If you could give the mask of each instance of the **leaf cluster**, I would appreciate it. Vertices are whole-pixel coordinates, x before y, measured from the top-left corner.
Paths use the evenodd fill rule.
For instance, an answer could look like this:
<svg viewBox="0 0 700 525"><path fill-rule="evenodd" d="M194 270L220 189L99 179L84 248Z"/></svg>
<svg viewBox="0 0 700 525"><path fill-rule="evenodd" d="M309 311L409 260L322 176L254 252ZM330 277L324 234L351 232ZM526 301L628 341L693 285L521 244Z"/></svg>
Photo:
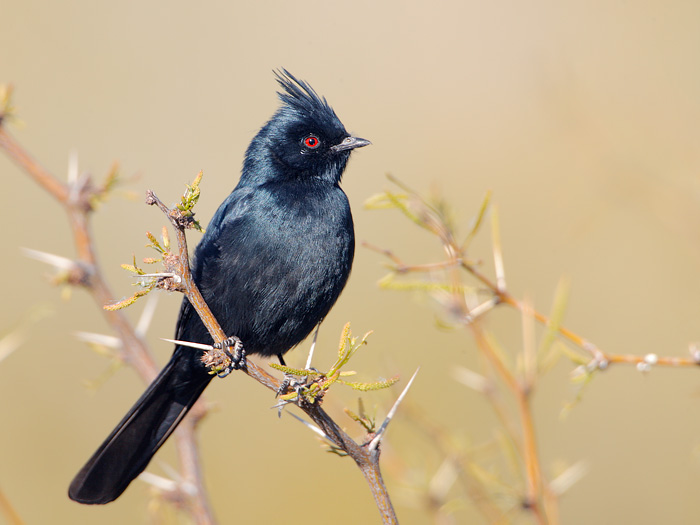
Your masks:
<svg viewBox="0 0 700 525"><path fill-rule="evenodd" d="M355 371L343 370L360 347L367 344L366 341L371 332L367 332L361 339L353 336L350 327L350 323L347 323L342 331L336 360L325 373L312 369L299 369L271 363L271 367L286 374L301 378L305 378L311 381L298 393L297 391L279 396L283 401L290 401L296 398L299 393L307 403L315 403L318 399L322 398L333 384L338 383L348 386L355 390L363 392L388 388L398 381L398 375L392 378L370 382L358 382L348 381L342 378L356 375Z"/></svg>

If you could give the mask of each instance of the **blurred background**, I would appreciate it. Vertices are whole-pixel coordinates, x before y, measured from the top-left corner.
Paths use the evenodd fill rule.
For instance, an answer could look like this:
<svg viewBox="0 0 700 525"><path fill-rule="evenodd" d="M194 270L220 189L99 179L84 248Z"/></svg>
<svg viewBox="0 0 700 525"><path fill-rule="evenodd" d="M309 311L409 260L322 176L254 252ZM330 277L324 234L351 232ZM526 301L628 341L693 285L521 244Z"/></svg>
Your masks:
<svg viewBox="0 0 700 525"><path fill-rule="evenodd" d="M463 234L489 188L498 207L509 290L547 312L558 280L566 275L572 283L565 324L609 352L687 356L689 344L700 339L700 60L700 5L696 2L411 1L322 3L258 2L44 2L26 0L4 3L0 20L0 82L12 82L21 123L9 130L47 169L64 178L71 152L78 155L80 169L101 180L116 160L124 177L136 177L97 212L93 224L100 259L116 296L131 295L131 278L118 264L149 256L144 231L159 231L165 220L158 211L143 204L144 191L151 187L166 202L174 202L200 169L205 170L198 215L204 224L237 181L245 147L277 106L272 68L285 67L325 95L349 130L374 142L354 155L342 183L353 206L358 238L392 250L408 262L433 262L443 257L437 241L392 211L365 211L363 201L390 186L384 174L393 174L420 192L447 195ZM4 202L0 210L4 231L0 331L25 333L24 343L0 363L0 488L27 523L149 523L148 486L137 480L119 501L98 509L76 505L65 496L72 476L142 392L143 386L127 366L107 378L110 362L75 339L75 331L110 332L90 297L76 289L67 300L49 281L50 269L23 256L20 246L72 257L74 248L62 210L5 156L0 155ZM583 460L588 472L560 501L561 523L697 523L699 516L700 370L664 368L644 373L624 364L597 375L565 419L561 409L578 395L569 375L574 366L563 359L540 383L533 399L542 466L547 477ZM203 461L211 500L221 523L304 523L319 516L338 524L379 522L370 493L352 461L324 453L313 435L287 415L278 420L271 392L237 374L211 385L206 396L219 407L201 426ZM352 366L365 381L401 373L401 385L421 366L406 407L425 412L465 443L488 443L496 421L482 397L451 379L455 365L479 369L475 346L466 332L437 329L438 311L426 296L379 290L375 283L386 273L381 256L359 247L350 284L321 330L317 368L331 364L342 325L350 320L356 333L375 332ZM429 523L432 519L420 496L442 461L405 411L388 430L383 469L402 524ZM161 364L172 350L160 337L171 337L181 297L162 294L148 337ZM511 355L522 348L519 313L503 310L488 318L489 328ZM340 387L332 391L325 405L354 436L361 429L342 414L342 407L357 407L357 393ZM382 419L402 386L364 397L365 405ZM456 523L481 523L481 517L465 499L453 509ZM176 456L169 442L148 469L163 475ZM469 255L491 261L487 227ZM308 344L289 354L291 363L302 367ZM126 312L137 320L143 304ZM514 513L514 522L529 523L529 518Z"/></svg>

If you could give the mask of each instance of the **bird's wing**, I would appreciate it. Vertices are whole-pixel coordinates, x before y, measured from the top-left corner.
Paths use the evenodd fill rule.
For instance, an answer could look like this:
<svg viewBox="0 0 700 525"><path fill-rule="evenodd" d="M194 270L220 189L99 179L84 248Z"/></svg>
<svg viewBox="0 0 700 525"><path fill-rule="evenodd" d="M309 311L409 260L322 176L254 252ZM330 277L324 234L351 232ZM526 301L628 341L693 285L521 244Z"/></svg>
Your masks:
<svg viewBox="0 0 700 525"><path fill-rule="evenodd" d="M222 228L227 226L229 223L237 221L242 217L244 217L250 208L251 201L255 194L255 187L243 186L239 185L224 201L218 208L207 227L206 233L200 244L206 244L211 242L216 239Z"/></svg>
<svg viewBox="0 0 700 525"><path fill-rule="evenodd" d="M224 201L218 208L207 227L206 232L196 249L196 253L203 255L211 264L219 258L214 252L218 252L220 248L219 239L223 230L227 230L244 216L251 207L251 200L254 194L254 188L242 186L238 186ZM193 324L189 319L198 314L186 298L182 301L175 332L176 339L181 340L188 336L187 331L191 329ZM199 271L204 268L199 268L200 264L195 256L192 266L193 275L196 283L202 278Z"/></svg>

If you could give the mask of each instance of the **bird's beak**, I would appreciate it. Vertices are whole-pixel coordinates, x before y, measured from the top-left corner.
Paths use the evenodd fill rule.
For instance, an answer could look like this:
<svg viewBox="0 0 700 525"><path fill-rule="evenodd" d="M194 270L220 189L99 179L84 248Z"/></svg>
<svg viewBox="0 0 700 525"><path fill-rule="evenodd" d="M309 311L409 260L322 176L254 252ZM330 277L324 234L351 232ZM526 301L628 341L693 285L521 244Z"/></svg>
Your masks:
<svg viewBox="0 0 700 525"><path fill-rule="evenodd" d="M350 136L347 137L340 143L331 147L330 150L336 153L339 152L353 149L366 146L371 144L371 141L358 137Z"/></svg>

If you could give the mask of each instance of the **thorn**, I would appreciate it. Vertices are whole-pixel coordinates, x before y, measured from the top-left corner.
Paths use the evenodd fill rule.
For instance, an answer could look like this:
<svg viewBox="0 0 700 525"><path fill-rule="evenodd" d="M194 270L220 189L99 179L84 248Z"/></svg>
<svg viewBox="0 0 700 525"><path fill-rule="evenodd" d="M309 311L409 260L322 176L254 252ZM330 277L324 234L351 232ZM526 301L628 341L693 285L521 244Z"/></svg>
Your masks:
<svg viewBox="0 0 700 525"><path fill-rule="evenodd" d="M0 362L1 362L15 351L25 342L26 338L26 334L15 331L6 335L0 339Z"/></svg>
<svg viewBox="0 0 700 525"><path fill-rule="evenodd" d="M178 484L173 480L147 472L143 472L137 477L142 481L162 491L167 492L174 492L178 489Z"/></svg>
<svg viewBox="0 0 700 525"><path fill-rule="evenodd" d="M162 460L158 462L160 467L168 478L173 480L178 483L182 483L182 477L179 471L169 463Z"/></svg>
<svg viewBox="0 0 700 525"><path fill-rule="evenodd" d="M72 187L76 185L78 179L79 169L78 154L76 150L71 150L68 161L68 168L67 177L68 185Z"/></svg>
<svg viewBox="0 0 700 525"><path fill-rule="evenodd" d="M69 202L77 203L80 197L81 192L85 189L90 180L89 174L85 173L81 178L79 175L79 168L78 155L76 151L72 151L69 156L68 171L67 178L69 190Z"/></svg>
<svg viewBox="0 0 700 525"><path fill-rule="evenodd" d="M70 271L76 267L75 261L65 257L28 248L21 248L21 251L28 257L47 264L54 267L59 270Z"/></svg>
<svg viewBox="0 0 700 525"><path fill-rule="evenodd" d="M316 344L317 340L318 333L320 328L320 322L316 327L313 338L311 346L309 352L306 364L305 369L309 370L311 368L311 364Z"/></svg>
<svg viewBox="0 0 700 525"><path fill-rule="evenodd" d="M181 276L174 273L165 272L161 273L155 273L141 274L133 275L132 277L136 278L159 277L171 278L178 284L182 282Z"/></svg>
<svg viewBox="0 0 700 525"><path fill-rule="evenodd" d="M332 440L318 427L306 421L295 414L291 412L287 412L287 414L293 417L297 420L303 424L312 431L322 437L326 440L334 444Z"/></svg>
<svg viewBox="0 0 700 525"><path fill-rule="evenodd" d="M370 451L374 451L378 446L389 423L394 416L397 410L399 405L403 400L421 367L418 367L404 389L395 402L381 426L370 443L368 449Z"/></svg>
<svg viewBox="0 0 700 525"><path fill-rule="evenodd" d="M148 472L143 472L142 475L147 475L142 480L165 491L177 491L191 497L196 495L197 491L196 487L192 482L188 481L182 477L181 473L176 470L172 465L166 462L160 462L160 466L169 478L165 478Z"/></svg>
<svg viewBox="0 0 700 525"><path fill-rule="evenodd" d="M79 331L74 334L79 340L87 343L91 343L101 345L110 348L118 349L122 347L122 343L120 339L116 337L103 334Z"/></svg>
<svg viewBox="0 0 700 525"><path fill-rule="evenodd" d="M584 461L579 461L572 465L550 482L549 487L552 492L558 496L562 495L587 474L589 470L588 464Z"/></svg>
<svg viewBox="0 0 700 525"><path fill-rule="evenodd" d="M161 338L161 340L172 343L178 345L185 346L197 349L204 350L212 350L215 348L211 345L209 345L191 342L176 340L164 338Z"/></svg>
<svg viewBox="0 0 700 525"><path fill-rule="evenodd" d="M429 483L428 491L434 501L444 501L448 493L458 478L458 474L452 459L446 458L431 479Z"/></svg>
<svg viewBox="0 0 700 525"><path fill-rule="evenodd" d="M494 268L496 275L496 287L499 292L504 292L506 289L506 282L502 249L501 244L499 223L498 208L494 205L491 210L492 232L493 257L494 261Z"/></svg>
<svg viewBox="0 0 700 525"><path fill-rule="evenodd" d="M195 484L185 479L168 463L160 463L161 467L170 478L157 475L147 471L142 472L137 478L160 491L167 494L174 494L187 497L195 497L197 494L197 488Z"/></svg>
<svg viewBox="0 0 700 525"><path fill-rule="evenodd" d="M488 391L490 387L490 382L486 377L464 367L456 367L452 373L453 378L462 384L480 393L484 393Z"/></svg>
<svg viewBox="0 0 700 525"><path fill-rule="evenodd" d="M469 311L469 317L468 322L473 322L473 320L479 317L485 313L489 311L499 304L499 300L494 297L476 306Z"/></svg>
<svg viewBox="0 0 700 525"><path fill-rule="evenodd" d="M157 306L159 294L148 294L147 300L135 329L135 331L139 336L143 337L149 328Z"/></svg>
<svg viewBox="0 0 700 525"><path fill-rule="evenodd" d="M293 402L291 401L293 400L280 400L279 402L271 407L273 409L277 409L278 411L278 418L281 418L283 408L287 405Z"/></svg>

